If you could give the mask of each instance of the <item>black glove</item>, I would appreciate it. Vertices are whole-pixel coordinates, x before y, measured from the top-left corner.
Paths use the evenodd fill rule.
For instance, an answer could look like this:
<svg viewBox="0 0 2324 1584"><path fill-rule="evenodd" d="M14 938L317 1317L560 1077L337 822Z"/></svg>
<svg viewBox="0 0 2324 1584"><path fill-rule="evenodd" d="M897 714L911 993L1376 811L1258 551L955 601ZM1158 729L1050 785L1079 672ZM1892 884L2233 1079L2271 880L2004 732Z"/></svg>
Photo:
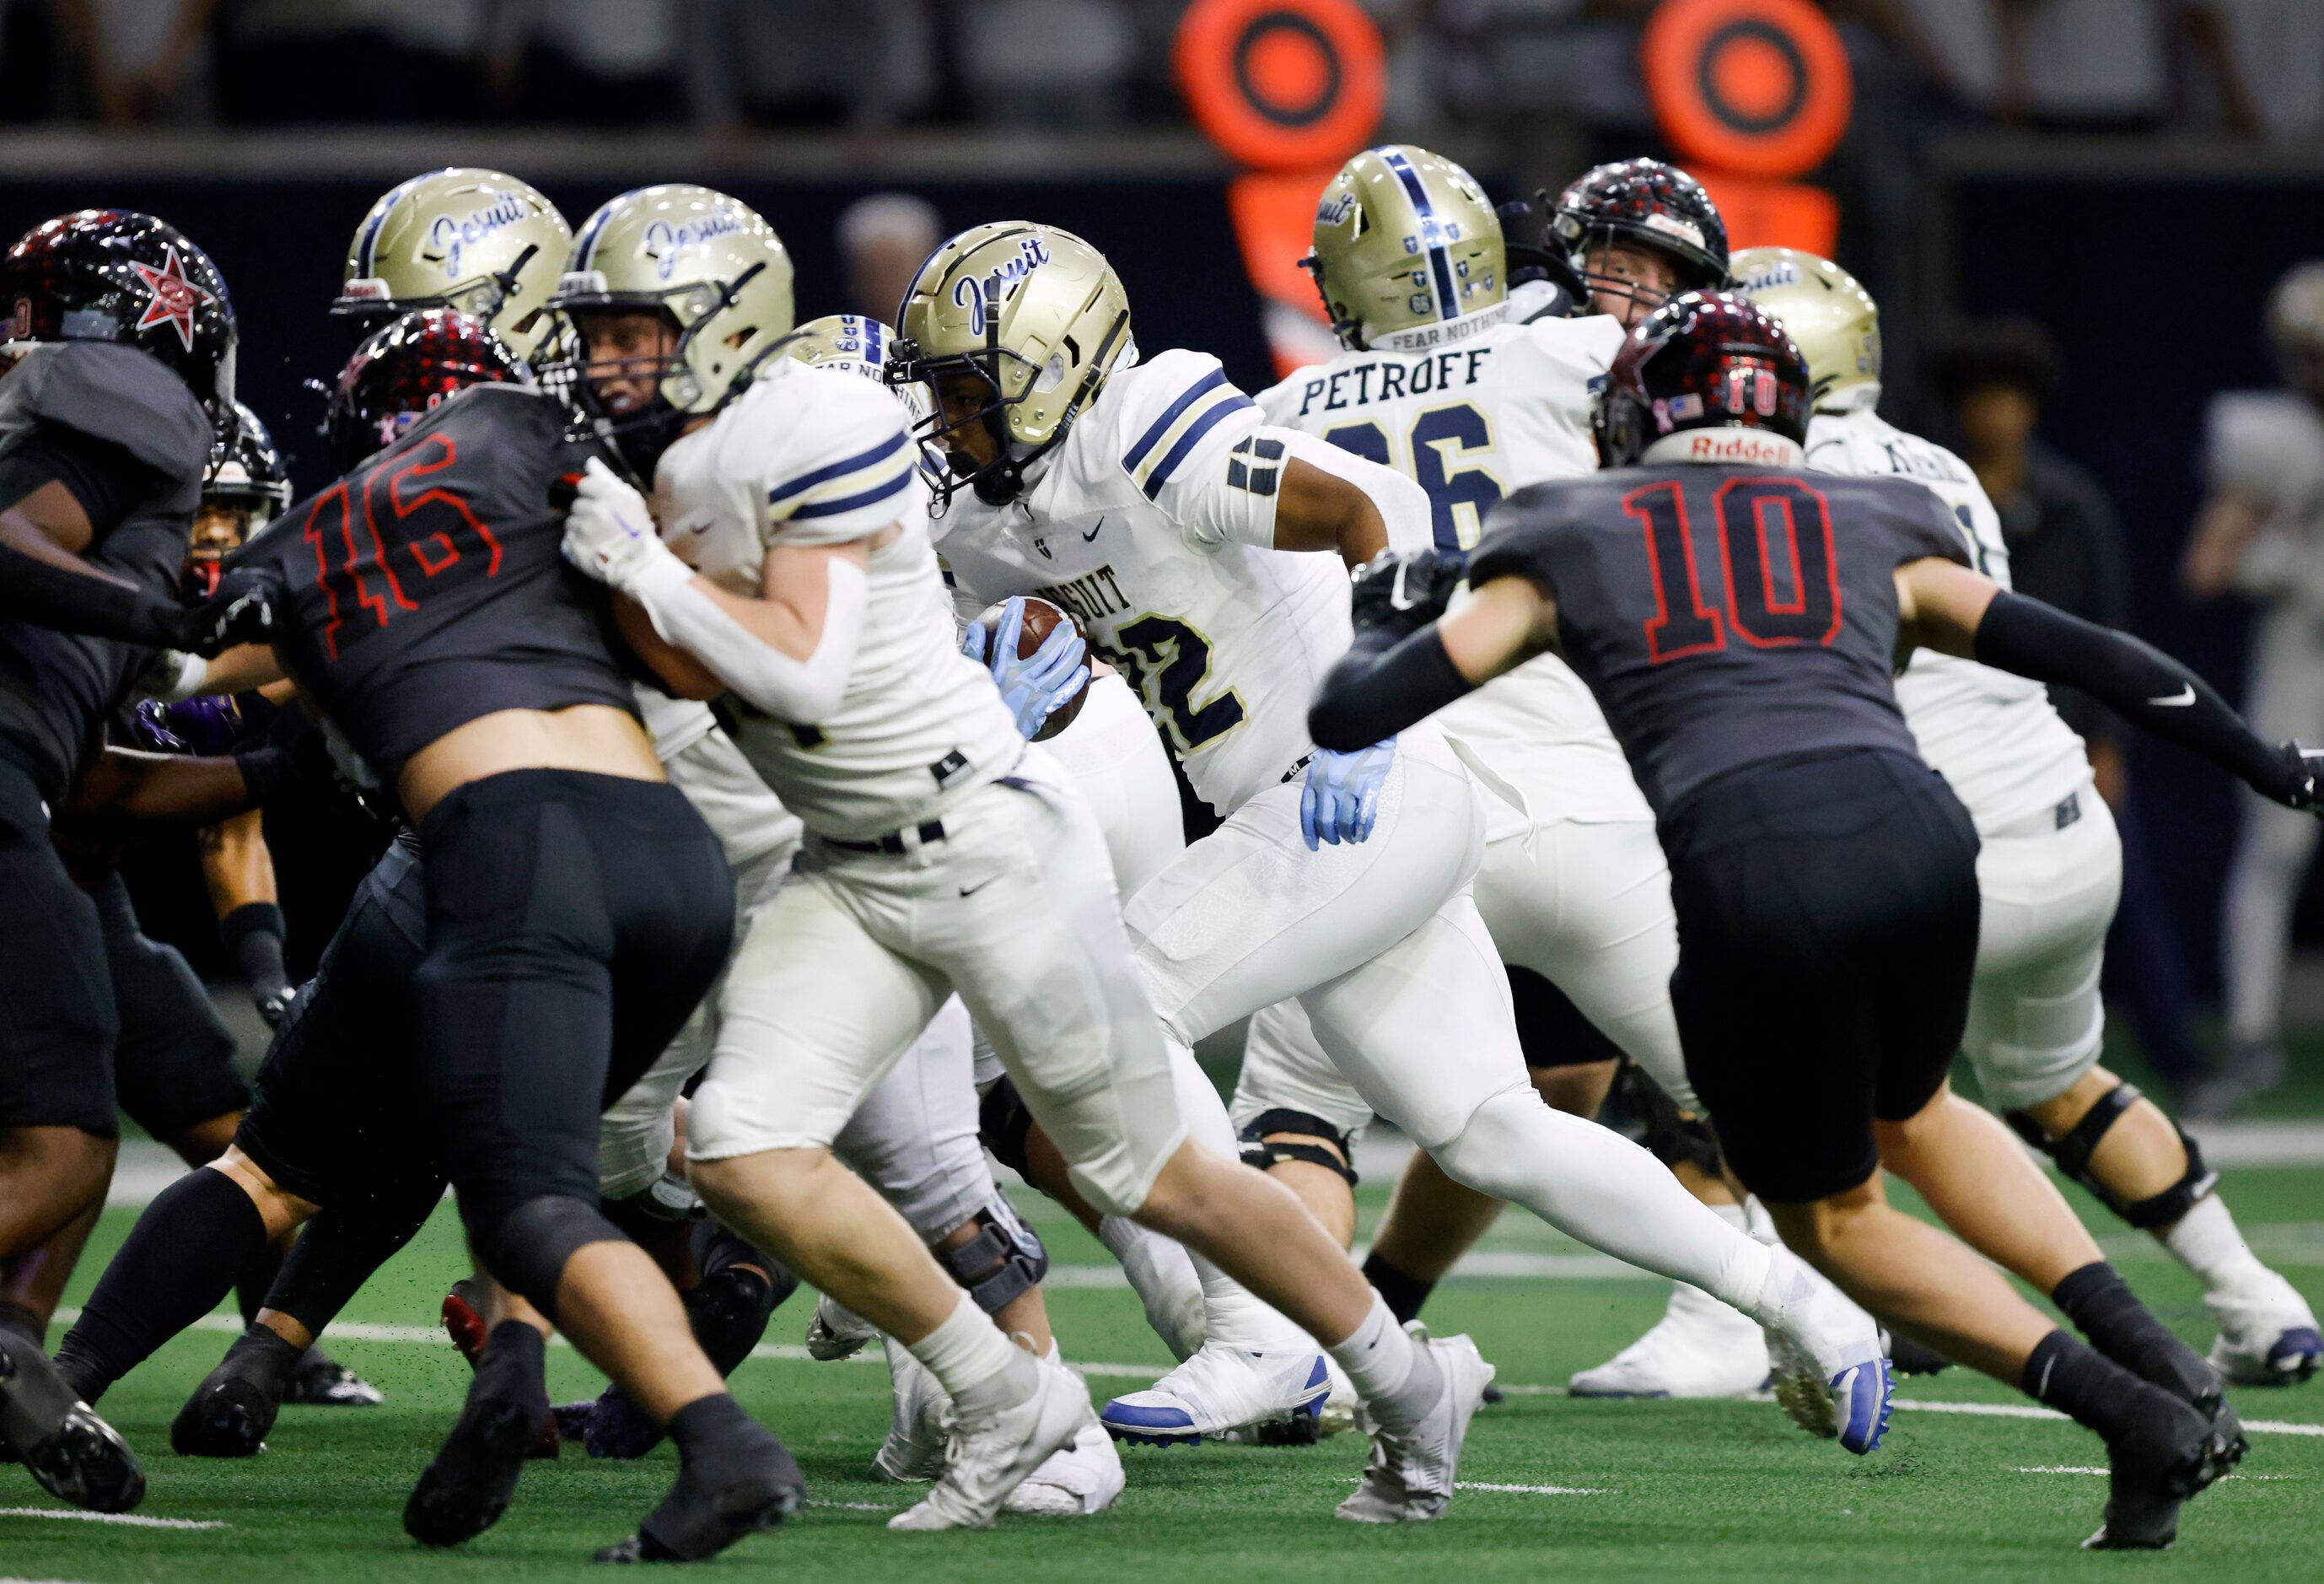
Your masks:
<svg viewBox="0 0 2324 1584"><path fill-rule="evenodd" d="M209 659L237 644L264 641L273 628L274 603L281 591L278 576L269 569L248 567L227 570L221 577L216 592L198 605L171 608L162 618L170 647Z"/></svg>
<svg viewBox="0 0 2324 1584"><path fill-rule="evenodd" d="M1432 548L1408 551L1385 551L1351 575L1351 616L1358 631L1386 631L1400 637L1411 634L1443 614L1452 594L1465 577L1465 557L1462 552Z"/></svg>
<svg viewBox="0 0 2324 1584"><path fill-rule="evenodd" d="M2261 789L2286 806L2298 811L2324 815L2324 786L2319 786L2319 778L2324 778L2324 748L2310 747L2294 741L2282 744L2280 750L2284 762L2284 777L2279 789Z"/></svg>

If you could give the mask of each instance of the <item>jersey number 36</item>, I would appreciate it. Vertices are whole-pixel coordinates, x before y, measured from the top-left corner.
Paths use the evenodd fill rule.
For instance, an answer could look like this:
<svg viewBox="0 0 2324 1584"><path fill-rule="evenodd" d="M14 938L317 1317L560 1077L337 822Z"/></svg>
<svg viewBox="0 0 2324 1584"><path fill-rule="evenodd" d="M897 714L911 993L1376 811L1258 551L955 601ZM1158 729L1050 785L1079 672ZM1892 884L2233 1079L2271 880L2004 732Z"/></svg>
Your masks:
<svg viewBox="0 0 2324 1584"><path fill-rule="evenodd" d="M1424 412L1413 418L1406 447L1410 465L1406 468L1394 454L1388 436L1378 422L1365 421L1332 429L1323 436L1330 443L1367 459L1404 471L1419 484L1431 501L1433 538L1440 549L1471 549L1480 538L1483 515L1505 494L1499 482L1481 466L1455 467L1455 459L1466 452L1490 449L1494 444L1490 426L1483 412L1470 403L1462 403Z"/></svg>

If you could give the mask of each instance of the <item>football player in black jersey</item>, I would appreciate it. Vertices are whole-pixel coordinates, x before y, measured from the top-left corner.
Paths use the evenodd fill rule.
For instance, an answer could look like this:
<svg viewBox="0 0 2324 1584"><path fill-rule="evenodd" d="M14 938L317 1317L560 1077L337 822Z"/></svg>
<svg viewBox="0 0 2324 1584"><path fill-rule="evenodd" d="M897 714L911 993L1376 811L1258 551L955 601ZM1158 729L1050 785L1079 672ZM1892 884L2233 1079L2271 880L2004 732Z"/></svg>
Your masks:
<svg viewBox="0 0 2324 1584"><path fill-rule="evenodd" d="M715 837L663 773L613 652L607 603L564 563L553 491L595 448L570 431L568 408L526 380L446 387L441 403L229 562L229 571L271 570L280 587L274 653L398 805L420 838L428 948L417 974L413 1012L429 1141L451 1176L479 1261L519 1301L499 1307L462 1417L406 1506L405 1527L428 1543L459 1543L498 1520L549 1411L540 1365L547 1324L556 1324L678 1443L679 1481L613 1560L688 1559L710 1554L797 1507L802 1482L788 1452L742 1413L695 1340L670 1283L597 1207L597 1116L668 1043L724 965L733 929L732 882ZM252 1198L225 1181L215 1190L226 1221L253 1222Z"/></svg>
<svg viewBox="0 0 2324 1584"><path fill-rule="evenodd" d="M1804 362L1773 319L1740 297L1690 292L1641 321L1617 357L1595 422L1603 474L1527 489L1497 509L1466 570L1476 597L1436 621L1459 572L1440 552L1381 560L1359 579L1356 643L1320 691L1310 722L1318 745L1346 749L1378 740L1533 654L1556 649L1593 690L1658 816L1682 939L1673 992L1689 1068L1739 1177L1766 1201L1785 1237L1883 1320L2067 1413L2107 1440L2114 1476L2105 1524L2087 1544L2112 1548L2169 1544L2181 1502L2234 1466L2245 1445L2215 1374L2141 1306L2103 1260L2072 1272L2052 1294L2095 1347L2057 1329L1969 1249L1886 1204L1880 1166L1896 1171L1979 1248L2021 1252L2014 1195L2051 1191L2012 1139L1950 1098L1944 1078L1963 1024L1978 930L1975 829L1950 790L1919 758L1890 683L1895 658L1923 644L2048 682L2078 686L2153 730L2204 754L2275 801L2309 810L2319 804L2316 755L2261 741L2200 678L2144 644L2003 589L1969 567L1969 548L1940 502L1911 481L1807 475L1802 463L1810 389Z"/></svg>
<svg viewBox="0 0 2324 1584"><path fill-rule="evenodd" d="M102 727L162 649L209 653L263 630L267 610L244 573L191 607L175 597L200 485L218 422L232 403L235 328L225 283L202 251L167 223L131 211L83 210L38 226L1 256L0 443L0 915L18 922L0 968L0 1264L45 1259L68 1265L79 1225L101 1200L115 1153L113 1048L119 1029L95 904L72 884L50 841L49 819L98 744ZM74 1399L38 1353L46 1312L0 1301L0 1433L51 1491L83 1505L116 1511L136 1504L143 1477L124 1443Z"/></svg>

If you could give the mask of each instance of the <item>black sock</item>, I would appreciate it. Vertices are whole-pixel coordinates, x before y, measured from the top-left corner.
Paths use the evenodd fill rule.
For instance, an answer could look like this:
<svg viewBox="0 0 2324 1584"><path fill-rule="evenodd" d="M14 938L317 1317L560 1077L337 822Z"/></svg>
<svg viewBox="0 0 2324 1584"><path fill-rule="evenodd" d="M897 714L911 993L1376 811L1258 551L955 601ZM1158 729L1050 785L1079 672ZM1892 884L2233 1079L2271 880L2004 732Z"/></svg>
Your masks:
<svg viewBox="0 0 2324 1584"><path fill-rule="evenodd" d="M237 1273L235 1292L238 1309L246 1328L256 1323L258 1313L284 1262L277 1246L271 1240L261 1245Z"/></svg>
<svg viewBox="0 0 2324 1584"><path fill-rule="evenodd" d="M2144 1307L2110 1264L2100 1260L2076 1270L2059 1283L2051 1297L2100 1354L2191 1404L2217 1395L2221 1383L2207 1363Z"/></svg>
<svg viewBox="0 0 2324 1584"><path fill-rule="evenodd" d="M493 1328L477 1358L469 1394L469 1402L489 1401L523 1404L546 1417L549 1406L545 1377L545 1336L523 1320L506 1320Z"/></svg>
<svg viewBox="0 0 2324 1584"><path fill-rule="evenodd" d="M336 1200L308 1224L286 1257L265 1296L264 1306L292 1319L318 1337L373 1274L412 1238L442 1198L442 1181L430 1178L411 1187L363 1200Z"/></svg>
<svg viewBox="0 0 2324 1584"><path fill-rule="evenodd" d="M0 1329L32 1342L36 1348L44 1353L47 1326L32 1310L12 1301L0 1301Z"/></svg>
<svg viewBox="0 0 2324 1584"><path fill-rule="evenodd" d="M749 1417L731 1394L721 1393L696 1400L678 1410L665 1427L670 1440L678 1446L682 1463L692 1468L706 1458L717 1461L722 1452L742 1446L754 1448L766 1432ZM717 1470L706 1468L707 1474Z"/></svg>
<svg viewBox="0 0 2324 1584"><path fill-rule="evenodd" d="M2138 1403L2153 1390L2126 1369L2106 1358L2061 1329L2051 1331L2033 1350L2021 1377L2021 1388L2036 1401L2060 1410L2110 1442L2135 1422Z"/></svg>
<svg viewBox="0 0 2324 1584"><path fill-rule="evenodd" d="M59 1350L57 1363L84 1400L91 1403L155 1349L208 1313L224 1299L249 1256L266 1243L265 1223L251 1199L229 1177L206 1167L186 1173L155 1197L117 1252Z"/></svg>
<svg viewBox="0 0 2324 1584"><path fill-rule="evenodd" d="M1387 1262L1378 1252L1368 1254L1360 1273L1380 1294L1399 1325L1416 1319L1436 1284L1414 1276Z"/></svg>

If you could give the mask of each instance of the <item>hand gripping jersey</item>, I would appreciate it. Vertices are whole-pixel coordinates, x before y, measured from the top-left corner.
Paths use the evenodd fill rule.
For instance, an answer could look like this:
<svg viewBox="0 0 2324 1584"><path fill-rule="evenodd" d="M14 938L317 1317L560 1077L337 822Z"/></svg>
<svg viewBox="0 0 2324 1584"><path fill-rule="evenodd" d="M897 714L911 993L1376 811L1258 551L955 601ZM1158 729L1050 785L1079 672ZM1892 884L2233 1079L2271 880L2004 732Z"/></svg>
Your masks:
<svg viewBox="0 0 2324 1584"><path fill-rule="evenodd" d="M1893 571L1903 563L1935 556L1969 563L1967 545L1952 515L1928 490L1899 479L1846 479L1734 465L1630 468L1524 490L1498 510L1470 565L1472 584L1522 576L1555 599L1562 653L1599 699L1651 806L1663 818L1696 786L1756 762L1859 747L1918 753L1891 685L1898 625Z"/></svg>
<svg viewBox="0 0 2324 1584"><path fill-rule="evenodd" d="M1925 759L1945 777L1984 835L2062 802L2090 777L2086 746L2052 709L2043 685L1966 660L1926 650L1916 652L1895 684L1896 696ZM1914 479L1929 488L1953 515L1969 544L1977 569L2005 587L2011 585L2007 555L1997 514L1971 470L1949 450L1896 429L1868 410L1847 414L1816 414L1811 422L1807 449L1808 465L1818 471L1865 477L1894 476Z"/></svg>
<svg viewBox="0 0 2324 1584"><path fill-rule="evenodd" d="M210 420L183 380L157 359L134 347L97 342L65 342L31 346L0 384L0 458L47 428L118 448L123 462L139 474L127 510L115 522L92 522L93 539L83 553L88 562L157 594L175 596L212 441ZM0 621L0 751L22 765L51 805L60 802L102 727L152 656L144 648L112 640L67 635L18 621Z"/></svg>
<svg viewBox="0 0 2324 1584"><path fill-rule="evenodd" d="M2205 474L2211 487L2230 489L2255 501L2264 514L2260 530L2240 561L2236 583L2241 591L2262 598L2283 600L2310 619L2324 616L2324 416L2310 403L2290 392L2228 392L2214 396L2207 414Z"/></svg>
<svg viewBox="0 0 2324 1584"><path fill-rule="evenodd" d="M1618 321L1606 315L1518 322L1501 304L1459 322L1484 321L1454 349L1404 349L1388 343L1297 372L1257 398L1268 421L1303 430L1412 477L1429 496L1436 544L1463 550L1476 544L1485 514L1505 496L1529 486L1594 472L1598 461L1590 430L1591 398L1625 334ZM1449 736L1491 758L1528 757L1527 784L1545 793L1539 817L1645 819L1646 812L1595 699L1562 660L1545 654L1451 706L1437 718Z"/></svg>
<svg viewBox="0 0 2324 1584"><path fill-rule="evenodd" d="M679 440L662 455L656 474L655 511L665 542L699 572L740 593L758 593L766 551L779 543L828 544L869 538L895 524L899 533L869 555L868 607L856 657L839 710L824 721L793 723L761 714L730 694L721 706L731 736L785 805L817 834L846 841L874 838L936 817L963 794L1008 771L1025 746L985 670L959 653L949 598L927 537L926 499L905 409L893 394L853 374L780 359L704 428Z"/></svg>
<svg viewBox="0 0 2324 1584"><path fill-rule="evenodd" d="M1281 464L1236 448L1264 436L1259 407L1229 382L1215 357L1174 350L1113 374L1018 502L994 508L963 492L936 525L939 545L969 609L1016 594L1038 595L1073 612L1093 646L1132 681L1148 713L1167 736L1196 792L1222 816L1291 775L1312 750L1305 717L1317 681L1351 639L1346 571L1335 555L1277 552L1227 538L1219 524L1235 514L1229 491L1272 492Z"/></svg>
<svg viewBox="0 0 2324 1584"><path fill-rule="evenodd" d="M294 505L230 559L229 566L263 561L280 569L289 598L284 630L276 645L297 679L364 760L392 785L411 755L460 725L496 711L604 705L636 713L631 685L611 653L604 593L563 561L563 509L550 502L558 480L579 472L593 446L567 436L567 411L554 397L521 385L474 385L423 417L402 438L322 493Z"/></svg>

